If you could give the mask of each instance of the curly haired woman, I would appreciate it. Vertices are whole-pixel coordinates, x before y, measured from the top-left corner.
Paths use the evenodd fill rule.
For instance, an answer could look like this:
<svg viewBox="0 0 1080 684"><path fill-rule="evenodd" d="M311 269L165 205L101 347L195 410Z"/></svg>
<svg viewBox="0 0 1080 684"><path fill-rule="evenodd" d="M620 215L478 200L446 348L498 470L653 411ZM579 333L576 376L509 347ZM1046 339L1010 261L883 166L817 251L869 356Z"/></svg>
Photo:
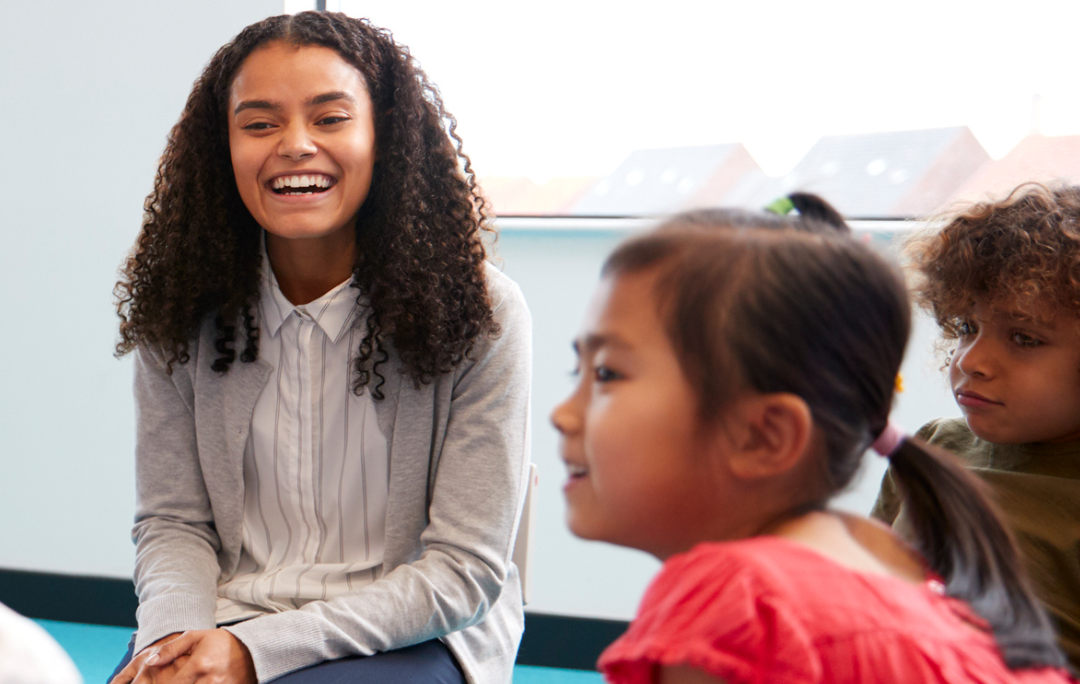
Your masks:
<svg viewBox="0 0 1080 684"><path fill-rule="evenodd" d="M368 22L327 12L269 18L247 28L216 53L196 83L162 157L139 238L117 286L121 354L134 352L137 431L136 585L139 629L112 682L157 682L508 681L523 625L520 583L510 556L526 480L531 323L518 287L485 262L486 211L449 113L406 49Z"/></svg>

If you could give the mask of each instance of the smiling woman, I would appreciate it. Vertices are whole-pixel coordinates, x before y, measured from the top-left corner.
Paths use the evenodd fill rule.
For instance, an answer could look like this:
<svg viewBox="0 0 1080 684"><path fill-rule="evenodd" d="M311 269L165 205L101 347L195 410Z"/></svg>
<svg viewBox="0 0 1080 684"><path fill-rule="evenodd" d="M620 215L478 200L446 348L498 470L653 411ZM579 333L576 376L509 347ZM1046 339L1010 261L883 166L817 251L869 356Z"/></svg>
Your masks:
<svg viewBox="0 0 1080 684"><path fill-rule="evenodd" d="M375 135L371 101L361 74L332 49L274 42L254 52L246 61L234 81L229 100L229 144L238 191L255 220L266 232L266 245L280 287L290 301L300 304L311 301L351 275L354 259L356 213L368 195L375 161Z"/></svg>
<svg viewBox="0 0 1080 684"><path fill-rule="evenodd" d="M117 287L122 330L118 353L135 352L137 419L136 578L139 631L113 682L224 681L380 681L508 681L523 623L520 581L509 556L525 489L530 323L519 289L485 261L486 210L439 94L389 33L343 15L308 12L268 19L247 28L216 54L198 81L163 156L140 236Z"/></svg>

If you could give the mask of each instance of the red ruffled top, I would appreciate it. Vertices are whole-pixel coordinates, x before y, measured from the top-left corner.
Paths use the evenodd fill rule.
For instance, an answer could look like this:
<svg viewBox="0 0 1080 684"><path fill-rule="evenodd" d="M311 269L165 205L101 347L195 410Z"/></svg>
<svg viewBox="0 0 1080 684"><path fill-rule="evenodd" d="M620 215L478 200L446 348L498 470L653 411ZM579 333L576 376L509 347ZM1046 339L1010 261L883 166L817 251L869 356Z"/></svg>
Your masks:
<svg viewBox="0 0 1080 684"><path fill-rule="evenodd" d="M918 586L896 578L851 570L804 546L782 538L764 536L734 542L701 544L687 553L670 558L650 586L629 631L603 653L598 665L608 681L617 684L652 684L657 666L690 665L731 684L767 682L910 684L914 682L1060 684L1073 681L1061 670L1043 668L1012 671L1006 667L985 622L963 602L942 595L942 583L932 580Z"/></svg>

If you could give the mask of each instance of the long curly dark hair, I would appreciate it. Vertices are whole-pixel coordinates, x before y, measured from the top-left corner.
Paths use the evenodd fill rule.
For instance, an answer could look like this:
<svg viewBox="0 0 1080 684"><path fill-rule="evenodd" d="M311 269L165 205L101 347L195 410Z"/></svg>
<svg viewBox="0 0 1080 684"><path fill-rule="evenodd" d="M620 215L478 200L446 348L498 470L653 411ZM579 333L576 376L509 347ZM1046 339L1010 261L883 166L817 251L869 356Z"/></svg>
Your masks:
<svg viewBox="0 0 1080 684"><path fill-rule="evenodd" d="M262 230L240 199L231 163L226 114L231 85L242 64L253 51L273 41L332 48L364 76L373 107L378 156L368 196L358 212L352 286L358 289L357 302L368 307L367 327L355 360L354 391L361 394L370 383L373 396L382 399L380 365L390 360L388 342L417 386L453 369L470 352L479 334L498 335L483 274L486 253L482 237L490 228L486 202L479 193L468 156L462 153L455 120L444 108L437 88L429 82L406 48L394 42L390 33L363 20L323 11L271 17L245 28L233 41L219 49L196 82L160 160L153 190L145 202L143 228L114 290L121 324L118 357L145 343L162 348L168 372L189 361L189 343L205 320L212 316L218 331L213 369L224 374L235 360L238 329L244 335L241 362L253 362L258 356L257 304Z"/></svg>

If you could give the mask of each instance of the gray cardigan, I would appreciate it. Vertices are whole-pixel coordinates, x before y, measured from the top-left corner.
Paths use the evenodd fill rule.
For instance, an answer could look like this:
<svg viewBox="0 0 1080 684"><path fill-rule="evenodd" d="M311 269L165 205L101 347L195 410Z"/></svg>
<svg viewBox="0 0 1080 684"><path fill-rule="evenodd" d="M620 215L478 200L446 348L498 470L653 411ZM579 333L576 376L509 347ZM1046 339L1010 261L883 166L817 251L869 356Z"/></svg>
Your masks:
<svg viewBox="0 0 1080 684"><path fill-rule="evenodd" d="M375 402L380 427L388 439L390 476L383 578L352 593L239 623L227 628L250 649L260 683L325 660L384 651L440 637L451 648L471 683L509 682L524 622L519 574L510 560L528 476L531 321L519 288L490 265L487 269L489 296L502 334L494 340L482 336L470 356L455 369L418 388L401 372L396 354L383 367L385 400ZM135 355L137 509L133 535L137 548L135 579L139 601L136 652L169 633L214 627L218 583L234 574L240 557L244 494L242 460L256 401L271 372L267 362L234 363L225 375L211 371L216 331L208 321L190 346L190 360L166 375L160 352L141 347Z"/></svg>

